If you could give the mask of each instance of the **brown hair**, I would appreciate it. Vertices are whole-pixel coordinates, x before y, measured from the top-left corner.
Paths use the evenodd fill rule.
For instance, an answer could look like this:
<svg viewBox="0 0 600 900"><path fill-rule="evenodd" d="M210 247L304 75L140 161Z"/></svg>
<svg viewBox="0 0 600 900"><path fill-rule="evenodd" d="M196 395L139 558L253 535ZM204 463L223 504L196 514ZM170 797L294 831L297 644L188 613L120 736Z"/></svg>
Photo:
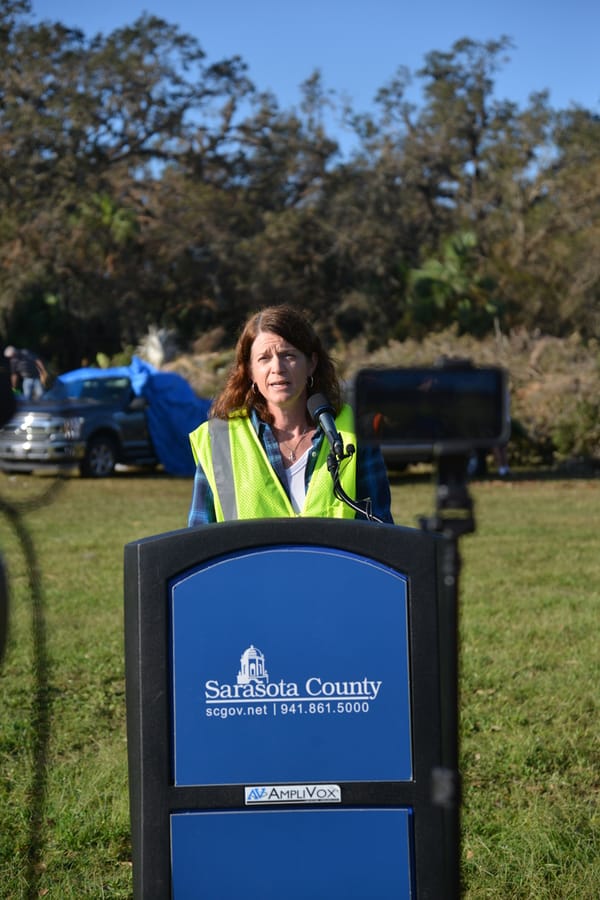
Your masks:
<svg viewBox="0 0 600 900"><path fill-rule="evenodd" d="M266 307L256 313L247 321L237 342L235 360L229 373L224 387L213 403L210 413L212 417L227 419L235 412L243 410L247 413L254 408L262 420L271 423L273 418L262 395L254 389L250 374L250 361L252 345L259 333L266 332L276 334L291 344L309 358L316 354L317 362L307 394L324 393L337 415L341 407L341 395L339 382L334 363L308 319L303 313L291 306L283 304Z"/></svg>

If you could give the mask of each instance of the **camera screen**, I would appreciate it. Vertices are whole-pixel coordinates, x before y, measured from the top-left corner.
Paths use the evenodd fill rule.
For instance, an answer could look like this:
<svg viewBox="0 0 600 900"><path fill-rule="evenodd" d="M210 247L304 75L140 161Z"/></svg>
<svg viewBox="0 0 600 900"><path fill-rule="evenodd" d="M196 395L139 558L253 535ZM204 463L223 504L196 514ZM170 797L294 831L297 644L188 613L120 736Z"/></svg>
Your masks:
<svg viewBox="0 0 600 900"><path fill-rule="evenodd" d="M490 447L508 440L509 421L506 371L499 367L441 366L421 368L362 369L357 375L355 385L355 405L357 436L365 442L410 447L429 447L438 452L458 452L469 448Z"/></svg>

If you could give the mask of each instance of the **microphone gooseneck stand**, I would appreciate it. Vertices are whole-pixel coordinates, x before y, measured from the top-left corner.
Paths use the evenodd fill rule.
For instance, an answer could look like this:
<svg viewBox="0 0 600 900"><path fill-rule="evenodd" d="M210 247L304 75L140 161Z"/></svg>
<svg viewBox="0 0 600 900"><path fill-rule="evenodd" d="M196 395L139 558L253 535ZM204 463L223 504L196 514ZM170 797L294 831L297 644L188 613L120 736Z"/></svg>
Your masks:
<svg viewBox="0 0 600 900"><path fill-rule="evenodd" d="M333 491L335 498L345 503L356 512L362 515L369 521L383 524L382 520L372 514L371 501L367 499L361 503L353 500L344 490L341 484L340 477L340 464L344 459L348 459L355 453L355 449L352 444L348 444L341 455L337 455L332 449L329 454L327 460L327 466L333 481Z"/></svg>
<svg viewBox="0 0 600 900"><path fill-rule="evenodd" d="M311 418L322 430L331 447L327 460L327 466L333 480L333 491L336 498L370 521L383 524L382 520L372 514L372 506L370 498L358 503L348 496L341 485L340 476L340 462L351 457L355 452L355 447L349 443L345 449L343 441L336 427L334 410L330 402L324 394L318 393L312 395L308 398L307 405L308 412Z"/></svg>

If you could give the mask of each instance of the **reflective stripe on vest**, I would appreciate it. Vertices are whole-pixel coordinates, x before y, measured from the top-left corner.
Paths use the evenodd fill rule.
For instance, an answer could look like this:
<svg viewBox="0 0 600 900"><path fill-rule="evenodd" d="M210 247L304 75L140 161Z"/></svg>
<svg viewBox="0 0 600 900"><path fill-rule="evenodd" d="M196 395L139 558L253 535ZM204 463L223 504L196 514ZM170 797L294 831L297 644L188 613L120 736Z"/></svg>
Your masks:
<svg viewBox="0 0 600 900"><path fill-rule="evenodd" d="M297 516L284 488L269 462L267 455L248 417L237 415L228 420L210 419L189 435L195 460L201 464L213 493L217 521L272 517L292 517ZM333 493L333 480L327 468L327 460L330 450L328 442L323 440L300 515L324 517L354 518L355 513L348 505L336 499ZM340 463L340 481L345 492L354 500L356 495L356 454ZM350 442L355 446L352 409L345 405L335 422L346 447ZM254 491L245 489L250 484L255 486Z"/></svg>

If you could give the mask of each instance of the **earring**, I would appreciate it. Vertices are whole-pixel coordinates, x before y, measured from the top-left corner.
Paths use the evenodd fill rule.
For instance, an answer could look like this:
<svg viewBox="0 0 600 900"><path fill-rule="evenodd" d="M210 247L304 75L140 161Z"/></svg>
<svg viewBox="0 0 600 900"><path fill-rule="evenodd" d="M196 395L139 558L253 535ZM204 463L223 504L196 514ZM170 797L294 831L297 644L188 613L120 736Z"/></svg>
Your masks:
<svg viewBox="0 0 600 900"><path fill-rule="evenodd" d="M307 382L307 388L312 389L314 385L314 378L312 374L308 377Z"/></svg>
<svg viewBox="0 0 600 900"><path fill-rule="evenodd" d="M251 388L254 393L258 395L259 391L257 387L256 382L252 382L252 388Z"/></svg>

